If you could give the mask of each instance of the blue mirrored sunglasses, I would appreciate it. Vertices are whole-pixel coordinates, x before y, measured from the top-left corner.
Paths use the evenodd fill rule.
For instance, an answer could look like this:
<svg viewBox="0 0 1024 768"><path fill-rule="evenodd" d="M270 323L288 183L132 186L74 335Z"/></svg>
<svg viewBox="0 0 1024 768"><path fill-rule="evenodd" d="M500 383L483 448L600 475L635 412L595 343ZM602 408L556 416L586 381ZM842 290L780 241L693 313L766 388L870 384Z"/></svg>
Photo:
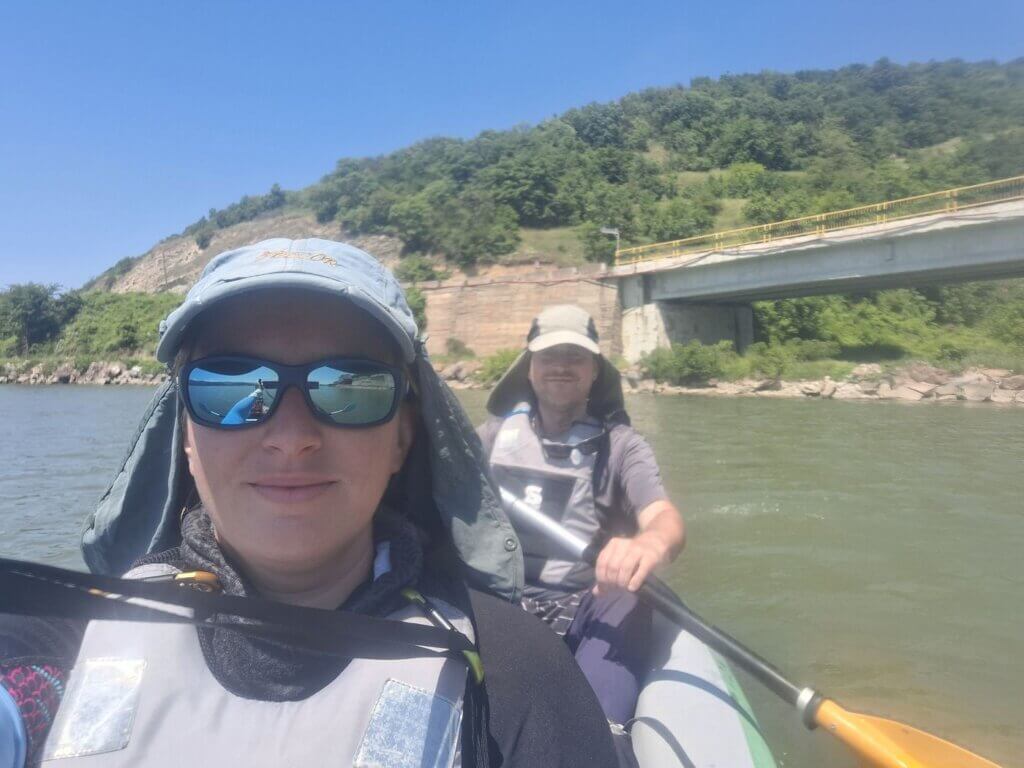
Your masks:
<svg viewBox="0 0 1024 768"><path fill-rule="evenodd" d="M285 365L264 359L232 356L204 358L188 363L179 374L178 387L187 409L194 422L217 429L238 429L262 424L272 416L288 387L294 386L300 389L309 408L317 419L333 426L357 428L379 425L392 419L407 386L401 369L377 361L345 358L330 358L302 365Z"/></svg>

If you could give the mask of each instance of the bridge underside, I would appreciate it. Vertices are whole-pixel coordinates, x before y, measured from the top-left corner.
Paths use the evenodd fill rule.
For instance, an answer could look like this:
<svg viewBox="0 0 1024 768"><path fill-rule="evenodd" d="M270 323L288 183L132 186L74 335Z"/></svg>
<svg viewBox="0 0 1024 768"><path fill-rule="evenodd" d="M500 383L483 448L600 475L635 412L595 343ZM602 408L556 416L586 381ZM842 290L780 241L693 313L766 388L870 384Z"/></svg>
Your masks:
<svg viewBox="0 0 1024 768"><path fill-rule="evenodd" d="M729 339L741 351L752 339L752 312L749 305L753 301L827 294L868 292L881 289L1024 276L1024 200L984 210L929 217L925 220L886 226L871 232L851 232L765 245L744 246L729 252L700 254L658 264L643 264L618 271L623 319L623 353L632 361L657 347L697 340L707 344Z"/></svg>

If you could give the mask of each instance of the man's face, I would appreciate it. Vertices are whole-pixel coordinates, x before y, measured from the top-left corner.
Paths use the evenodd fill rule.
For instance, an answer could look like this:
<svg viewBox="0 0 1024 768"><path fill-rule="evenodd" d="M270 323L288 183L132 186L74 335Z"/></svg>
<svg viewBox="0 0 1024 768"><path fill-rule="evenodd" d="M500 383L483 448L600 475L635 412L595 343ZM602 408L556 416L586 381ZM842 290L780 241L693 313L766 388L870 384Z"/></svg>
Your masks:
<svg viewBox="0 0 1024 768"><path fill-rule="evenodd" d="M539 403L544 406L561 410L569 410L584 404L588 399L591 387L597 377L598 366L594 355L581 347L570 344L562 344L530 354L529 380Z"/></svg>
<svg viewBox="0 0 1024 768"><path fill-rule="evenodd" d="M238 431L219 430L185 421L185 453L200 496L213 521L220 545L247 567L278 570L309 569L340 556L355 541L364 541L390 476L401 468L413 433L414 415L407 405L388 423L364 429L339 428L316 420L298 389L289 388L266 423ZM351 356L395 363L385 331L363 313L326 296L288 293L247 297L214 309L205 319L191 359L214 355L254 356L284 364L301 364L332 356Z"/></svg>

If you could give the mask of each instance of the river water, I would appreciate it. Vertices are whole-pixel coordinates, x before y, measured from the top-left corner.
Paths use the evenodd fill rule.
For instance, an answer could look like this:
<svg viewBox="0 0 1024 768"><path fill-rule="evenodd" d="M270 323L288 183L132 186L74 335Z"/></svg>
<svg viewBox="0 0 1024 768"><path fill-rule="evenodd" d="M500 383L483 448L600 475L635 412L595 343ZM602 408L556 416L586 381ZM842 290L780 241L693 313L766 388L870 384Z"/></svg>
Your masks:
<svg viewBox="0 0 1024 768"><path fill-rule="evenodd" d="M668 577L697 612L742 640L802 684L812 684L850 707L900 719L962 743L1007 766L1024 764L1024 567L1024 409L875 403L641 396L627 401L634 423L655 447L668 489L688 520L689 545ZM0 554L81 568L77 542L81 522L118 467L151 392L143 388L37 387L0 386ZM782 766L852 766L825 734L807 734L784 706L777 704L752 681L741 678ZM482 417L485 393L469 391L461 398L475 421Z"/></svg>

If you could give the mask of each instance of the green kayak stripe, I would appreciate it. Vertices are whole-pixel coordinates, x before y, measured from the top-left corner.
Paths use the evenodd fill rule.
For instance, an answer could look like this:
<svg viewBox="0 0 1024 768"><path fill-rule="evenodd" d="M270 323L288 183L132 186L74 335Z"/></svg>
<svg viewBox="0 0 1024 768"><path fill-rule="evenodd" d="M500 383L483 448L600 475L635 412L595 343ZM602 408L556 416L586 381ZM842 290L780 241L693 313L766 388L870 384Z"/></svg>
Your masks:
<svg viewBox="0 0 1024 768"><path fill-rule="evenodd" d="M736 702L738 706L748 714L750 718L739 717L744 732L752 763L755 768L777 768L777 764L767 743L761 731L757 720L752 708L730 666L718 653L712 651L712 655L718 667L728 692Z"/></svg>

